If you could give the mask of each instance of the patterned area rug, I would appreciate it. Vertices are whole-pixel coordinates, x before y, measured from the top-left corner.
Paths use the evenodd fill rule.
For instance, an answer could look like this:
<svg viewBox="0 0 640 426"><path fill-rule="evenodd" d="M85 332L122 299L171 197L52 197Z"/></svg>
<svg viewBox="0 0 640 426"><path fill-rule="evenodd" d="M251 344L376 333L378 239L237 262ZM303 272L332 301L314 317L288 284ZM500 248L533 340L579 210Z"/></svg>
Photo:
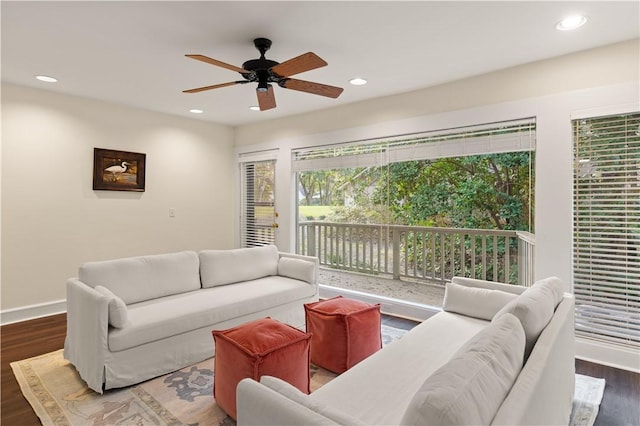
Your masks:
<svg viewBox="0 0 640 426"><path fill-rule="evenodd" d="M592 426L595 422L604 393L605 385L605 379L600 379L582 375L576 374L576 383L574 397L573 408L570 420L570 426Z"/></svg>
<svg viewBox="0 0 640 426"><path fill-rule="evenodd" d="M48 426L125 425L180 425L201 426L208 425L231 426L236 422L217 406L212 396L213 382L213 358L200 363L128 388L110 390L101 395L87 388L72 365L62 358L62 350L10 364L24 395L44 425ZM604 391L604 379L596 379L586 376L576 375L576 390L570 426L593 426ZM334 373L312 365L310 371L312 392L336 377ZM403 336L407 331L382 325L383 346Z"/></svg>
<svg viewBox="0 0 640 426"><path fill-rule="evenodd" d="M222 426L235 425L235 421L217 406L213 398L213 358L175 372L130 387L106 391L101 395L88 388L73 366L63 359L62 350L32 358L10 363L23 394L45 426L126 425L218 425ZM336 374L312 365L310 371L312 391L329 382ZM406 331L382 325L383 346L401 337Z"/></svg>

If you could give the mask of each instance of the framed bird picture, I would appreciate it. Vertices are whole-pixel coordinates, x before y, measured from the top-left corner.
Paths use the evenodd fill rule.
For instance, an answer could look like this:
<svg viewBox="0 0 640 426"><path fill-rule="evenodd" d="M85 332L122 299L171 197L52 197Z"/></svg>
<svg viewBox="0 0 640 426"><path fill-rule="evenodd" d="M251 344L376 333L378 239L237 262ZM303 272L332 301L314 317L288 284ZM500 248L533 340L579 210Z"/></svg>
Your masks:
<svg viewBox="0 0 640 426"><path fill-rule="evenodd" d="M146 154L112 150L98 148L94 148L93 190L100 190L129 191L145 192L145 170Z"/></svg>

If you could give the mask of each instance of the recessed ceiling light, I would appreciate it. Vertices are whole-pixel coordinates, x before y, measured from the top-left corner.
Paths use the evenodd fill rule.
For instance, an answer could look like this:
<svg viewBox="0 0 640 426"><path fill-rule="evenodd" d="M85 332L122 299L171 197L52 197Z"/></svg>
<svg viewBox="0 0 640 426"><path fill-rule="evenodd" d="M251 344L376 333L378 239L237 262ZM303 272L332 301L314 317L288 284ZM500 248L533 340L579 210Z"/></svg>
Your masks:
<svg viewBox="0 0 640 426"><path fill-rule="evenodd" d="M35 76L35 78L41 81L51 83L59 81L55 78L48 76L42 75L39 75Z"/></svg>
<svg viewBox="0 0 640 426"><path fill-rule="evenodd" d="M567 17L562 20L556 24L556 29L561 31L565 31L577 29L583 25L587 22L587 17L582 15L574 15Z"/></svg>
<svg viewBox="0 0 640 426"><path fill-rule="evenodd" d="M357 77L349 80L349 83L353 85L363 85L367 84L367 80L363 78Z"/></svg>
<svg viewBox="0 0 640 426"><path fill-rule="evenodd" d="M190 109L190 112L196 114L202 114L204 111L200 109Z"/></svg>
<svg viewBox="0 0 640 426"><path fill-rule="evenodd" d="M249 109L253 111L260 111L260 107L258 106L250 106Z"/></svg>

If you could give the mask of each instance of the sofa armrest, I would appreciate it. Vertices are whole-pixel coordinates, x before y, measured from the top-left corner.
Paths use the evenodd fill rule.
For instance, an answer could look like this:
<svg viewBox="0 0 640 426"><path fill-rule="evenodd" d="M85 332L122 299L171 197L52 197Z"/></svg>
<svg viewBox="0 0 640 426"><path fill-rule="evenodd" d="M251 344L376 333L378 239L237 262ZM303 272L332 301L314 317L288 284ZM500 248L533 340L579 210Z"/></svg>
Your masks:
<svg viewBox="0 0 640 426"><path fill-rule="evenodd" d="M366 424L361 422L347 413L336 409L325 404L314 400L314 398L302 392L294 386L284 380L271 376L262 376L259 383L265 386L295 402L319 414L340 425L360 425L364 426Z"/></svg>
<svg viewBox="0 0 640 426"><path fill-rule="evenodd" d="M279 425L283 426L312 425L336 425L337 423L292 400L278 392L251 379L244 379L239 382L236 390L237 412L237 426L248 426Z"/></svg>
<svg viewBox="0 0 640 426"><path fill-rule="evenodd" d="M90 388L99 393L103 393L105 355L108 351L108 313L109 297L99 293L89 286L75 278L67 280L67 332L64 347L64 358L70 361L76 368L82 378Z"/></svg>
<svg viewBox="0 0 640 426"><path fill-rule="evenodd" d="M500 283L489 281L477 279L462 277L454 276L451 281L453 283L470 287L483 288L491 290L499 290L510 293L518 295L524 292L528 288L524 286Z"/></svg>

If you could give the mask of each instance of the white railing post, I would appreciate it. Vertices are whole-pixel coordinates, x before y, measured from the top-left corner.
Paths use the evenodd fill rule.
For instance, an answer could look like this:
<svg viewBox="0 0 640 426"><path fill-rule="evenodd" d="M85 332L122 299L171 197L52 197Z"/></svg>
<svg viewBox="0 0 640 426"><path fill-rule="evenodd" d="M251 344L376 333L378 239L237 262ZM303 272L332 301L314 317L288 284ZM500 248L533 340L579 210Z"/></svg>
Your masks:
<svg viewBox="0 0 640 426"><path fill-rule="evenodd" d="M534 272L535 262L534 256L535 250L535 235L528 232L519 231L517 232L518 244L518 272L520 285L531 286L534 282L535 270Z"/></svg>
<svg viewBox="0 0 640 426"><path fill-rule="evenodd" d="M393 262L393 279L400 279L400 242L401 238L400 237L400 231L395 227L392 232L393 232L392 244Z"/></svg>
<svg viewBox="0 0 640 426"><path fill-rule="evenodd" d="M309 224L307 233L308 233L307 249L309 257L310 256L316 256L316 224L312 222L312 223Z"/></svg>

